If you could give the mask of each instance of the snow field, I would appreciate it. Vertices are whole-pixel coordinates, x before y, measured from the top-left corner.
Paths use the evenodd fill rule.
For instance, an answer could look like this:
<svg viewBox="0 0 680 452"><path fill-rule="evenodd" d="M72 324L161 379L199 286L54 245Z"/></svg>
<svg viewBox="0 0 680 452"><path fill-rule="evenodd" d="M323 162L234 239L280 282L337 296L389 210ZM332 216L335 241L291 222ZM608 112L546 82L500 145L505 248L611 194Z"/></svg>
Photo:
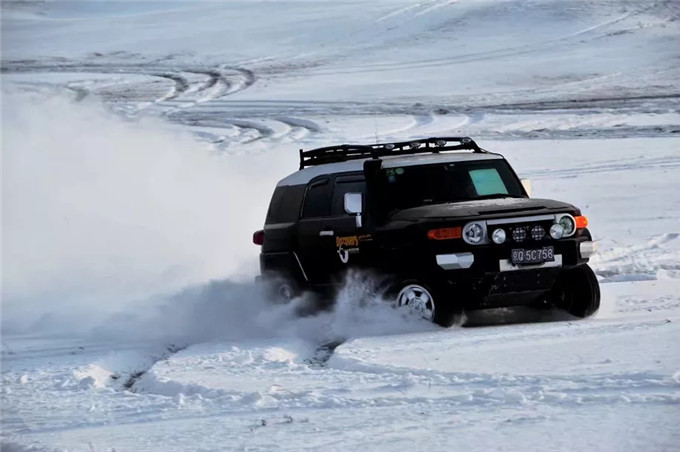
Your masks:
<svg viewBox="0 0 680 452"><path fill-rule="evenodd" d="M367 450L676 450L680 440L676 424L680 408L680 154L677 63L680 10L676 2L614 1L429 1L229 2L3 2L2 13L3 239L1 443L2 451ZM330 311L300 318L304 297L287 306L273 305L252 280L258 264L251 233L261 227L274 183L297 168L297 150L339 142L385 141L437 135L471 135L488 150L504 153L521 176L533 179L534 197L563 199L582 208L601 251L590 261L601 282L603 305L595 317L580 322L557 312L513 309L468 314L467 328L442 329L407 317L371 293L371 280L352 274Z"/></svg>

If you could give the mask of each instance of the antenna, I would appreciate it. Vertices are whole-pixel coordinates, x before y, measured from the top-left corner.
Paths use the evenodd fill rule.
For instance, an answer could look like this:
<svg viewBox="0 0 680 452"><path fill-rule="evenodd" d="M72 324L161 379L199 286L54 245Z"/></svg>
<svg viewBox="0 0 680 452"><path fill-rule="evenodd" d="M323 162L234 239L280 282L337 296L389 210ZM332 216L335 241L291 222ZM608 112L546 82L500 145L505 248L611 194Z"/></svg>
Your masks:
<svg viewBox="0 0 680 452"><path fill-rule="evenodd" d="M375 138L375 142L379 144L378 131L377 117L374 116L374 122Z"/></svg>

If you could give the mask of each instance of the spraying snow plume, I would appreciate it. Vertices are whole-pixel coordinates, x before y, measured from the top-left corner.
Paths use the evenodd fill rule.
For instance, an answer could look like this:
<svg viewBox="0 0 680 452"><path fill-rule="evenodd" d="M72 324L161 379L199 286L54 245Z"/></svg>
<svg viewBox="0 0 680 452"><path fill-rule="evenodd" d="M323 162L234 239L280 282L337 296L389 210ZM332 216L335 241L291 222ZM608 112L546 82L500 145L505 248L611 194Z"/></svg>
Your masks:
<svg viewBox="0 0 680 452"><path fill-rule="evenodd" d="M351 271L329 307L323 310L309 309L316 301L314 295L306 293L286 304L277 304L271 300L264 285L251 282L237 282L230 280L214 281L182 290L172 295L152 298L141 303L131 304L92 331L97 336L114 340L149 341L167 344L186 345L208 341L237 341L255 339L286 338L298 338L317 344L342 341L351 338L430 330L438 328L427 321L411 317L406 310L394 309L394 305L382 297L382 293L377 289L379 280L370 275Z"/></svg>
<svg viewBox="0 0 680 452"><path fill-rule="evenodd" d="M375 293L375 281L358 274L350 275L337 297L334 308L309 317L299 317L304 297L287 306L273 305L262 288L251 281L256 269L257 249L251 244L251 232L261 226L272 188L292 157L280 152L238 157L212 155L189 135L147 118L135 123L123 121L95 103L77 104L61 97L41 98L9 93L3 103L5 124L3 196L3 330L94 333L112 339L189 343L212 340L297 336L314 342L424 328L423 323L406 320Z"/></svg>
<svg viewBox="0 0 680 452"><path fill-rule="evenodd" d="M160 292L167 293L195 283L232 274L253 274L256 252L251 240L252 231L261 226L273 185L287 165L277 165L274 160L289 161L288 155L271 153L241 157L212 155L188 133L180 132L151 119L127 123L94 102L77 104L62 97L38 98L24 94L3 93L3 328L13 330L42 315L49 324L56 314L71 329L86 317L112 311L124 303ZM256 173L258 184L251 183Z"/></svg>

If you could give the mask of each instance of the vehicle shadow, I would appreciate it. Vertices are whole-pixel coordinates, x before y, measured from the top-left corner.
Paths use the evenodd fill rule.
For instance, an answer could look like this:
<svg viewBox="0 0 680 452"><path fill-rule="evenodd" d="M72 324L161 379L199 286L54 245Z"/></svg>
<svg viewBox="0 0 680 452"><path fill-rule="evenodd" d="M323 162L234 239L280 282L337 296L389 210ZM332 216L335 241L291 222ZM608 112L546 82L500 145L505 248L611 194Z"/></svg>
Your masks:
<svg viewBox="0 0 680 452"><path fill-rule="evenodd" d="M539 308L524 306L513 307L471 311L466 311L466 321L460 326L465 327L478 327L508 325L526 323L542 323L579 320L578 318L564 311L553 308Z"/></svg>

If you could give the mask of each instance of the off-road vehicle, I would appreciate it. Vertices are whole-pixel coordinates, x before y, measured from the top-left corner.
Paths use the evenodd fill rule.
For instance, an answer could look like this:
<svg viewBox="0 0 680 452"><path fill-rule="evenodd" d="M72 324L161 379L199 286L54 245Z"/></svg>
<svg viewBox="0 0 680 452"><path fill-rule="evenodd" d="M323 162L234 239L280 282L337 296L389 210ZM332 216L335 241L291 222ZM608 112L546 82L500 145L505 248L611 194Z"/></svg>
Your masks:
<svg viewBox="0 0 680 452"><path fill-rule="evenodd" d="M301 290L322 291L341 284L348 268L361 268L386 276L389 282L387 296L418 315L444 326L452 325L462 311L540 303L552 305L581 318L592 315L599 308L600 296L598 281L587 263L596 247L587 228L588 220L576 206L554 200L530 198L525 186L502 155L483 150L469 137L446 137L370 145L338 145L300 152L300 169L279 182L273 194L263 229L254 233L253 242L262 246L260 257L261 277L275 285L276 292L284 297L291 297Z"/></svg>

